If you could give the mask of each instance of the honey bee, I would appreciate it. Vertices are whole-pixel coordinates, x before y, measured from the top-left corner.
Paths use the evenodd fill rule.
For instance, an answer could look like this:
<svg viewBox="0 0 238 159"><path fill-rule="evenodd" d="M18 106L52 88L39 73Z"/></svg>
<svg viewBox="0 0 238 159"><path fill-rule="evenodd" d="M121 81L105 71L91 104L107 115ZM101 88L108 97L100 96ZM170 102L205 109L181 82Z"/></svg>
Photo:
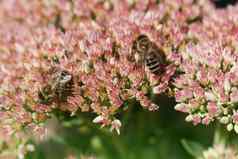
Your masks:
<svg viewBox="0 0 238 159"><path fill-rule="evenodd" d="M133 61L137 64L143 65L145 67L152 73L157 75L161 75L165 70L165 66L167 65L166 57L164 51L161 49L153 42L148 38L148 36L141 34L143 35L139 35L134 41L132 46L130 58L129 59Z"/></svg>
<svg viewBox="0 0 238 159"><path fill-rule="evenodd" d="M49 80L45 86L39 90L38 95L38 99L41 104L52 104L53 102L60 103L65 102L67 101L67 97L72 95L73 93L73 77L68 71L60 69L55 69L55 68L50 71L50 76Z"/></svg>

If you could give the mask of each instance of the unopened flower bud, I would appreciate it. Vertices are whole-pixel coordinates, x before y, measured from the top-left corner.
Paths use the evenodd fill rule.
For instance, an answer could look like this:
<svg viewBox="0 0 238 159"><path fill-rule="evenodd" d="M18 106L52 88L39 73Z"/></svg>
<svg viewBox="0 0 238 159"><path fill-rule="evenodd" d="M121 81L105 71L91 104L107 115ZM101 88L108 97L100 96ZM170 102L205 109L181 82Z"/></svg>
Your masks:
<svg viewBox="0 0 238 159"><path fill-rule="evenodd" d="M185 118L185 121L189 122L193 121L193 116L191 114L189 115Z"/></svg>
<svg viewBox="0 0 238 159"><path fill-rule="evenodd" d="M220 119L220 123L224 124L228 124L229 120L229 117L225 116Z"/></svg>
<svg viewBox="0 0 238 159"><path fill-rule="evenodd" d="M185 103L180 103L182 104L178 104L175 106L175 110L182 112L188 112L188 109Z"/></svg>
<svg viewBox="0 0 238 159"><path fill-rule="evenodd" d="M205 96L207 100L212 101L216 101L216 99L215 95L211 92L205 92Z"/></svg>
<svg viewBox="0 0 238 159"><path fill-rule="evenodd" d="M111 127L111 131L113 131L115 129L118 135L120 135L120 128L122 125L120 121L121 120L116 119L112 121Z"/></svg>
<svg viewBox="0 0 238 159"><path fill-rule="evenodd" d="M26 147L27 151L31 152L35 151L35 146L31 144L27 144Z"/></svg>
<svg viewBox="0 0 238 159"><path fill-rule="evenodd" d="M238 134L238 126L237 123L234 127L235 132Z"/></svg>
<svg viewBox="0 0 238 159"><path fill-rule="evenodd" d="M93 123L100 123L104 120L103 116L99 115L101 116L97 116L93 121Z"/></svg>
<svg viewBox="0 0 238 159"><path fill-rule="evenodd" d="M231 85L229 80L227 79L225 79L224 84L224 89L226 94L228 94L229 93L231 89Z"/></svg>
<svg viewBox="0 0 238 159"><path fill-rule="evenodd" d="M231 123L227 125L227 129L228 131L232 131L233 129L233 123L232 125Z"/></svg>

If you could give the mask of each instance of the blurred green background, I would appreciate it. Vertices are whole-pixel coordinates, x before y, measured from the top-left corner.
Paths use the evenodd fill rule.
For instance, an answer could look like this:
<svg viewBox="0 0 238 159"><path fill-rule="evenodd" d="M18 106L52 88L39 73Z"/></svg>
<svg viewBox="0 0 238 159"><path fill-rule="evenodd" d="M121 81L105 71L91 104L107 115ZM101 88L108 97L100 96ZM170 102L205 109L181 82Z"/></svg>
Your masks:
<svg viewBox="0 0 238 159"><path fill-rule="evenodd" d="M210 124L209 126L194 126L190 123L186 123L184 120L185 116L183 113L176 112L173 107L175 104L173 99L162 96L156 102L160 103L160 111L152 112L145 110L134 101L128 102L129 106L127 110L119 113L118 118L121 119L123 125L121 129L121 135L117 135L115 132L111 133L107 128L100 128L100 126L91 122L95 116L91 114L81 113L76 117L70 117L62 119L56 127L53 135L47 140L39 144L37 144L36 151L27 155L26 159L65 159L67 155L71 153L75 155L79 158L81 154L88 155L94 155L98 159L177 159L189 159L193 158L185 149L181 141L184 140L197 142L208 148L213 143L214 124Z"/></svg>

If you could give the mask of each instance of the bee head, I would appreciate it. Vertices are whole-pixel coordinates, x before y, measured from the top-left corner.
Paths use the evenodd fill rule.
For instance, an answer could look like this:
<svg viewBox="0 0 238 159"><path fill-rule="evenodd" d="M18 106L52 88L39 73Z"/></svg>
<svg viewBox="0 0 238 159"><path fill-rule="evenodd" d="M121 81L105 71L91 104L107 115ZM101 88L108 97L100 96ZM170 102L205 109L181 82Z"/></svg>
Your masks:
<svg viewBox="0 0 238 159"><path fill-rule="evenodd" d="M139 35L136 39L133 45L133 49L137 50L137 52L142 53L144 53L149 49L151 42L148 37L149 36L147 36L143 34L141 35Z"/></svg>
<svg viewBox="0 0 238 159"><path fill-rule="evenodd" d="M62 83L69 83L67 82L71 81L72 77L73 76L68 73L70 72L64 71L60 72L60 74L59 79L60 77L59 81Z"/></svg>

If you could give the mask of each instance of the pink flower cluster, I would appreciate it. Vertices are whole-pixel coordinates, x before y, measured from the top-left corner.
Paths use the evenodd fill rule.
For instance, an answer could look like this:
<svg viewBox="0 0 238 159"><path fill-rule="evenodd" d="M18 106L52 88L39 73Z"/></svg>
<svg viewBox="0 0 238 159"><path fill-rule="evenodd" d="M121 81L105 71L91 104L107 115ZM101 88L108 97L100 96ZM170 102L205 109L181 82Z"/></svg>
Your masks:
<svg viewBox="0 0 238 159"><path fill-rule="evenodd" d="M131 50L132 44L136 37L141 34L145 34L160 47L164 49L169 60L173 61L174 56L172 50L172 39L176 44L182 39L183 33L180 33L180 26L174 22L167 13L173 8L173 4L162 3L158 6L155 1L102 1L96 0L90 1L66 1L62 0L58 1L21 1L15 0L5 1L0 1L0 48L1 52L0 61L1 65L0 70L0 91L1 121L8 121L0 125L6 134L11 135L17 133L16 128L20 131L28 128L36 132L40 132L45 131L42 125L47 118L51 117L55 109L69 112L73 115L80 111L89 111L97 114L97 118L93 122L100 123L104 126L109 126L119 132L121 122L113 116L123 108L123 103L134 98L140 102L143 107L149 110L157 110L158 106L149 99L148 94L153 90L157 94L165 91L169 85L169 81L174 73L176 68L173 63L166 67L164 74L158 76L146 71L143 66L139 67L135 67L135 63L128 60ZM55 75L49 70L55 69L68 72L73 82L72 94L67 97L67 101L57 101L47 102L38 98L49 98L44 91L48 86L52 88L59 83L50 82ZM176 39L172 38L174 34L178 35Z"/></svg>
<svg viewBox="0 0 238 159"><path fill-rule="evenodd" d="M186 121L192 121L196 125L200 123L207 125L212 121L217 120L221 123L227 125L227 130L230 131L234 129L238 134L237 106L238 96L237 82L238 80L237 68L238 64L237 47L237 27L236 23L237 15L237 6L231 7L231 6L225 10L216 10L211 7L206 7L206 17L203 18L203 22L198 26L192 25L188 35L195 37L197 41L191 41L185 45L180 49L181 61L179 68L182 73L174 82L175 89L175 98L178 103L175 107L176 110L187 113Z"/></svg>

